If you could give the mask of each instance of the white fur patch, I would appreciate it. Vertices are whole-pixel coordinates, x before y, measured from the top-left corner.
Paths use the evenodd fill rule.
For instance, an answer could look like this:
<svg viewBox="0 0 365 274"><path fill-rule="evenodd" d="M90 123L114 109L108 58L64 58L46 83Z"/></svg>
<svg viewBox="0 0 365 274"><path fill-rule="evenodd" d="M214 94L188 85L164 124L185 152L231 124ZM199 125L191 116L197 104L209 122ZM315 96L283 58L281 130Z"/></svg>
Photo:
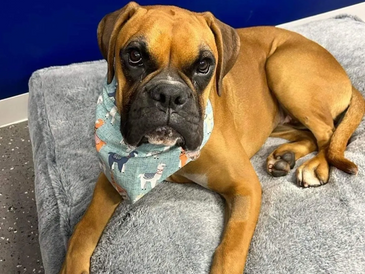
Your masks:
<svg viewBox="0 0 365 274"><path fill-rule="evenodd" d="M156 129L156 130L145 135L145 136L150 144L163 145L168 146L172 146L176 144L180 139L181 141L181 136L173 129L169 127L165 126L166 127L160 127Z"/></svg>
<svg viewBox="0 0 365 274"><path fill-rule="evenodd" d="M319 186L322 184L316 176L314 171L313 170L303 169L298 169L297 176L297 180L302 182L303 187L318 186Z"/></svg>
<svg viewBox="0 0 365 274"><path fill-rule="evenodd" d="M205 188L208 188L208 178L206 174L183 174L183 176L192 181L200 185Z"/></svg>

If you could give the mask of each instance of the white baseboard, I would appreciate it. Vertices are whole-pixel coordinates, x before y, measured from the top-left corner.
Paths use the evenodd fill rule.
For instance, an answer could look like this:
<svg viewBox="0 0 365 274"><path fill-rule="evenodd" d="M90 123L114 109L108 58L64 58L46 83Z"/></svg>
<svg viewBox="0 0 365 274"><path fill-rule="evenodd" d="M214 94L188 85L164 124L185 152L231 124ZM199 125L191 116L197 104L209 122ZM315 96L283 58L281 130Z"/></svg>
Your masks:
<svg viewBox="0 0 365 274"><path fill-rule="evenodd" d="M348 14L355 15L365 22L365 2L349 6L339 9L327 12L312 16L301 19L286 23L278 25L278 27L283 27L299 25L312 21L325 19L333 17L337 15L344 14Z"/></svg>
<svg viewBox="0 0 365 274"><path fill-rule="evenodd" d="M29 94L25 93L20 95L0 100L0 128L21 122L26 121L28 118L28 100Z"/></svg>
<svg viewBox="0 0 365 274"><path fill-rule="evenodd" d="M28 119L28 92L23 94L2 100L0 100L0 128L6 126L17 123L25 121ZM365 2L363 2L358 4L335 10L309 17L294 21L279 25L279 27L283 27L297 25L305 23L311 21L324 19L332 17L344 13L358 16L361 20L365 21Z"/></svg>

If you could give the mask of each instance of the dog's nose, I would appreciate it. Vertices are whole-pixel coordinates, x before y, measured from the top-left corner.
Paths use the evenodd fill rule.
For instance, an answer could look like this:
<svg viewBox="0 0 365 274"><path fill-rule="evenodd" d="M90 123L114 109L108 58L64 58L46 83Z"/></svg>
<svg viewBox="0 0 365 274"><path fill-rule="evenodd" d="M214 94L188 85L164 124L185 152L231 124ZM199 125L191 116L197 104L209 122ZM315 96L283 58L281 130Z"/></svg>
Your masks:
<svg viewBox="0 0 365 274"><path fill-rule="evenodd" d="M150 95L151 99L158 102L162 107L175 109L180 108L185 105L188 100L189 96L186 90L182 89L184 88L168 85L159 85L153 89L150 93Z"/></svg>

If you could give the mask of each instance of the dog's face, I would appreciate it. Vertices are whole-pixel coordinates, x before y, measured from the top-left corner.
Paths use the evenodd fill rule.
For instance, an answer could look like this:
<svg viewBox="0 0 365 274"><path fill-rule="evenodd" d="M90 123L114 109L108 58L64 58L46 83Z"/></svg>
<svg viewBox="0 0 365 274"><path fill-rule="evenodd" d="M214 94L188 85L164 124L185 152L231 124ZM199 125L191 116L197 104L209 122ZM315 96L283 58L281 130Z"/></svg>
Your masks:
<svg viewBox="0 0 365 274"><path fill-rule="evenodd" d="M117 106L121 116L121 132L126 142L134 147L144 142L169 145L179 144L186 150L193 151L199 148L203 138L203 123L205 109L210 92L214 90L220 94L223 76L232 68L237 56L239 47L239 37L232 28L220 22L208 13L193 13L176 7L162 6L142 7L132 2L123 8L104 17L98 28L98 38L99 46L108 63L108 83L115 75L118 84L116 95Z"/></svg>

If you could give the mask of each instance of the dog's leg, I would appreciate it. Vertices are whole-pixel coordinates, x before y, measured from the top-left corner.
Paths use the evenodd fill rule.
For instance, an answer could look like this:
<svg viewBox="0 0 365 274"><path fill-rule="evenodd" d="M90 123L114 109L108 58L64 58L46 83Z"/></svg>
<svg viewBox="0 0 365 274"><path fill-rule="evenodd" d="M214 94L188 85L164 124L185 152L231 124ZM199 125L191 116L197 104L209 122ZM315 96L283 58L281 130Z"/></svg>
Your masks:
<svg viewBox="0 0 365 274"><path fill-rule="evenodd" d="M90 259L94 250L105 227L117 206L120 202L122 198L114 188L103 173L101 173L96 184L92 200L81 221L76 225L72 236L69 241L67 253L61 272L61 274L85 274L89 273L90 263Z"/></svg>
<svg viewBox="0 0 365 274"><path fill-rule="evenodd" d="M298 185L305 187L322 185L328 182L329 174L329 165L326 158L326 155L330 140L335 130L334 122L329 108L325 105L321 105L317 109L310 105L311 101L309 100L303 101L301 104L294 100L288 105L289 100L286 100L286 108L291 114L293 116L308 129L309 129L315 138L318 150L318 154L313 158L304 163L297 169L296 176Z"/></svg>
<svg viewBox="0 0 365 274"><path fill-rule="evenodd" d="M299 108L296 101L285 106L288 111L301 123L308 129L309 129L315 138L318 150L318 154L313 158L304 163L297 169L296 176L298 185L305 187L322 185L328 182L329 174L329 165L326 158L326 155L330 140L335 130L334 122L329 108L325 105L321 105L317 109L310 105L310 101L308 99L306 103L302 102Z"/></svg>
<svg viewBox="0 0 365 274"><path fill-rule="evenodd" d="M327 161L326 156L330 140L335 130L334 119L344 111L349 106L352 94L352 86L350 80L341 66L325 49L310 41L301 39L300 43L296 40L288 41L284 44L276 49L274 53L270 56L266 63L267 78L270 89L278 100L280 104L290 116L298 120L301 124L312 132L315 137L318 149L318 154L312 159L306 162L297 169L297 180L298 184L305 187L312 186L318 186L328 182L329 174L329 165Z"/></svg>
<svg viewBox="0 0 365 274"><path fill-rule="evenodd" d="M318 154L313 158L309 160L300 166L297 170L297 181L298 185L305 187L314 186L319 186L324 184L328 182L329 174L329 165L326 158L326 155L330 140L332 136L335 129L332 120L327 122L327 124L325 120L318 120L314 123L307 123L306 127L307 126L312 132L316 138L317 142L318 150Z"/></svg>
<svg viewBox="0 0 365 274"><path fill-rule="evenodd" d="M300 158L316 150L317 148L316 140L313 134L308 130L302 130L294 128L288 125L279 125L270 136L283 138L292 142L290 143L286 143L281 145L270 154L267 159L267 171L272 175L276 177L281 176L287 175L294 166L296 161Z"/></svg>
<svg viewBox="0 0 365 274"><path fill-rule="evenodd" d="M244 270L246 259L251 241L259 215L261 203L261 185L248 157L236 157L240 160L233 164L231 160L227 162L227 166L223 167L218 171L209 174L209 188L220 193L226 199L226 224L222 240L215 252L211 270L211 274L242 274Z"/></svg>

